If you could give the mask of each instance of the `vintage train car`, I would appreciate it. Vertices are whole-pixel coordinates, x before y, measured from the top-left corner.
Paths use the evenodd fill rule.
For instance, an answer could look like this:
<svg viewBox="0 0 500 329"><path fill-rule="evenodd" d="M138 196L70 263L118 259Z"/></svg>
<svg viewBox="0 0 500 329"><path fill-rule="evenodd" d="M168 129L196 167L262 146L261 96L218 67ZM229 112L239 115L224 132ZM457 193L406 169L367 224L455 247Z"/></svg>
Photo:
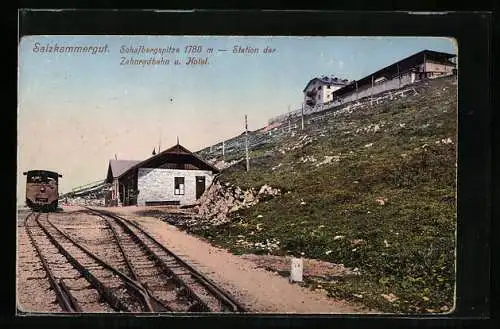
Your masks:
<svg viewBox="0 0 500 329"><path fill-rule="evenodd" d="M22 174L27 176L26 181L26 205L34 211L56 211L58 208L58 197L59 199L58 185L59 179L62 175L52 171L44 170L30 170Z"/></svg>

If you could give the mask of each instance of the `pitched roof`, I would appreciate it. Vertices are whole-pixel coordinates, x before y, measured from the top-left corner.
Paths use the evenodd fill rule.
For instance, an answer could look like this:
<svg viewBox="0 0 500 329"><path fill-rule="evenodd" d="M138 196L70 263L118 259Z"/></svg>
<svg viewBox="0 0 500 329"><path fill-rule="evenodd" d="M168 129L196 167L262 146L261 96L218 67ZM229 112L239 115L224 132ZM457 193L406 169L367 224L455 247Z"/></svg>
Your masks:
<svg viewBox="0 0 500 329"><path fill-rule="evenodd" d="M127 169L121 173L118 177L119 178L124 176L131 171L138 168L147 166L156 163L160 160L165 157L191 157L200 164L204 167L214 172L219 173L220 171L219 169L198 156L181 145L177 144L145 160L141 162L138 162Z"/></svg>
<svg viewBox="0 0 500 329"><path fill-rule="evenodd" d="M114 178L116 178L135 165L141 162L142 161L134 160L109 160L109 164L108 171L110 168L113 179ZM109 171L108 174L109 176Z"/></svg>
<svg viewBox="0 0 500 329"><path fill-rule="evenodd" d="M337 85L342 86L346 85L350 82L346 79L342 79L335 77L321 76L323 77L316 77L310 80L307 84L303 91L305 92L310 85L316 81L323 85Z"/></svg>

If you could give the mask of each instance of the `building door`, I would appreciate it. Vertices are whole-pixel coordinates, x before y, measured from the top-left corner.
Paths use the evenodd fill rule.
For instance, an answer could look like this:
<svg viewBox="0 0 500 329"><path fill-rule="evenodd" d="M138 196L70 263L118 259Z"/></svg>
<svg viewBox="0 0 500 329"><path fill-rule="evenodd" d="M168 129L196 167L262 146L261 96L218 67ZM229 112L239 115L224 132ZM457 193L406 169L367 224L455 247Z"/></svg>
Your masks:
<svg viewBox="0 0 500 329"><path fill-rule="evenodd" d="M204 193L205 189L205 176L196 176L196 199L197 199Z"/></svg>

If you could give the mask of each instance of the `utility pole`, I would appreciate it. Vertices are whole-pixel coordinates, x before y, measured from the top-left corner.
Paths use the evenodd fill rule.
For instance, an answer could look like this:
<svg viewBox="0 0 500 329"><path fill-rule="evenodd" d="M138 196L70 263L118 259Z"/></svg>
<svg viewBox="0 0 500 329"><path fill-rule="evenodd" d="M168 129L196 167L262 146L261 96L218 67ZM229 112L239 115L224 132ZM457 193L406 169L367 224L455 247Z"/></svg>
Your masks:
<svg viewBox="0 0 500 329"><path fill-rule="evenodd" d="M304 102L302 103L301 112L301 129L304 130Z"/></svg>
<svg viewBox="0 0 500 329"><path fill-rule="evenodd" d="M398 83L398 88L401 88L401 77L399 68L399 64L397 62L397 70L399 85Z"/></svg>
<svg viewBox="0 0 500 329"><path fill-rule="evenodd" d="M355 84L356 82L356 100L358 103L359 98L358 87L358 81L356 80Z"/></svg>
<svg viewBox="0 0 500 329"><path fill-rule="evenodd" d="M225 152L225 143L226 142L222 141L222 156L224 162Z"/></svg>
<svg viewBox="0 0 500 329"><path fill-rule="evenodd" d="M374 81L374 77L372 74L372 84L371 91L370 106L374 105L373 104L373 95Z"/></svg>
<svg viewBox="0 0 500 329"><path fill-rule="evenodd" d="M427 60L426 56L426 52L424 52L424 63L423 65L424 77L427 78L427 68L426 61L427 63L426 58Z"/></svg>
<svg viewBox="0 0 500 329"><path fill-rule="evenodd" d="M248 128L247 119L247 115L245 115L245 145L246 163L246 170L249 171L249 162L248 145Z"/></svg>
<svg viewBox="0 0 500 329"><path fill-rule="evenodd" d="M162 135L162 131L160 127L160 136L159 140L158 153L160 153L161 149L161 143Z"/></svg>
<svg viewBox="0 0 500 329"><path fill-rule="evenodd" d="M290 104L288 107L288 117L287 115L288 119L288 132L291 132L291 119Z"/></svg>
<svg viewBox="0 0 500 329"><path fill-rule="evenodd" d="M291 132L291 116L290 109L290 105L288 105L288 131Z"/></svg>

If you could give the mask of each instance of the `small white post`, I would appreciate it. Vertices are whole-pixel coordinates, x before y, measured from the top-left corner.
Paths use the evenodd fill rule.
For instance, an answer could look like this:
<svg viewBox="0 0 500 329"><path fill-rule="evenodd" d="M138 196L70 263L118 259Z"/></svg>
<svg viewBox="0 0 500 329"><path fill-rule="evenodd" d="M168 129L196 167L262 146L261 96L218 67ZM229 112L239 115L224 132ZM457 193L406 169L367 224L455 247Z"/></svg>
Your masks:
<svg viewBox="0 0 500 329"><path fill-rule="evenodd" d="M303 258L298 258L292 257L291 260L291 268L290 275L289 279L290 283L297 282L302 282L303 280Z"/></svg>

